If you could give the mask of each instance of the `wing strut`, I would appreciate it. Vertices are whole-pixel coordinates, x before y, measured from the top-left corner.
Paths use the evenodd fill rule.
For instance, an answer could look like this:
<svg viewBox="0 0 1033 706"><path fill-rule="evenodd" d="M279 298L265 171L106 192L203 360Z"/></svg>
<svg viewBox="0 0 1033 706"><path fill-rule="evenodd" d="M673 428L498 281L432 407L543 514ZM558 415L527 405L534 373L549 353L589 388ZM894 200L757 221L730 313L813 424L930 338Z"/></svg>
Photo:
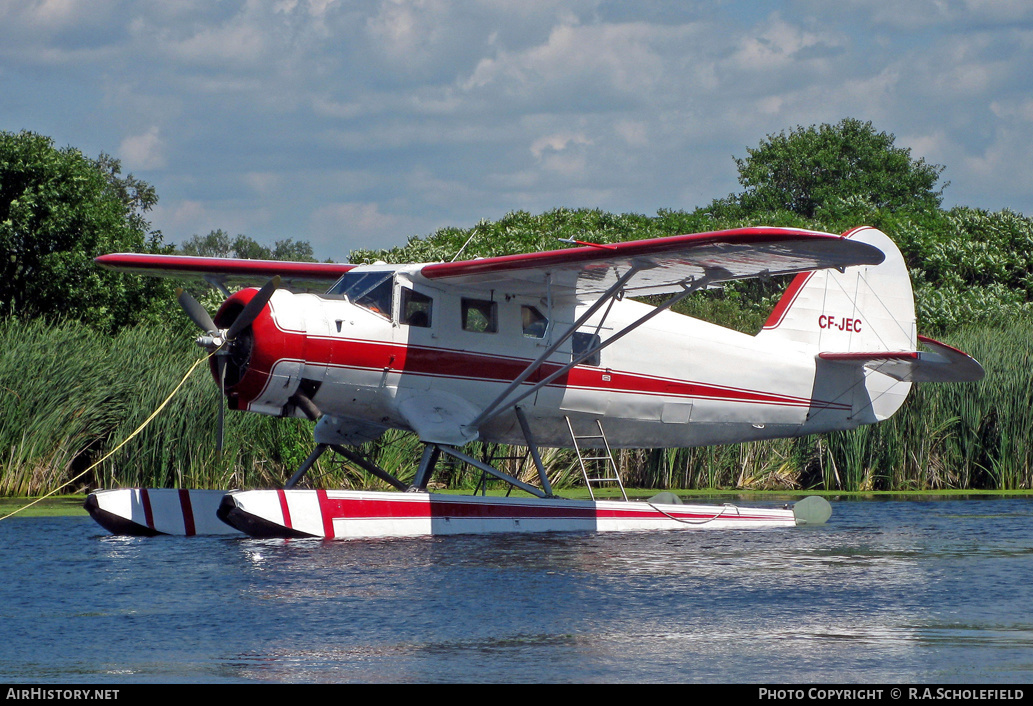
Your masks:
<svg viewBox="0 0 1033 706"><path fill-rule="evenodd" d="M584 314L573 323L565 333L561 336L519 374L480 414L471 421L468 427L476 428L484 421L498 415L491 412L515 389L529 378L544 362L551 355L607 301L619 294L630 279L643 268L635 264L595 301ZM523 396L508 405L516 404Z"/></svg>
<svg viewBox="0 0 1033 706"><path fill-rule="evenodd" d="M623 285L640 269L633 267L586 311L562 336L508 385L467 427L473 428L500 415L543 387L608 346L615 342L691 294L716 282L735 279L733 274L722 268L708 268L704 276L687 280L681 283L683 290L596 346L576 357L514 398L506 399L517 387L528 379L545 361L546 357L552 353L607 301L619 295Z"/></svg>

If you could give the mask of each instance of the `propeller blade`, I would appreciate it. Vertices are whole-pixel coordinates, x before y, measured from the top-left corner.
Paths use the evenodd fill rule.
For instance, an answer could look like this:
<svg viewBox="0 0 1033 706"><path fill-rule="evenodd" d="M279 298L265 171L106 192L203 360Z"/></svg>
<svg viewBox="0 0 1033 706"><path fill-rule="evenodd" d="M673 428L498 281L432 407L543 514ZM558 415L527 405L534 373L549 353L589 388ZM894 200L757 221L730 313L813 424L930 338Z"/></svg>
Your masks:
<svg viewBox="0 0 1033 706"><path fill-rule="evenodd" d="M216 448L217 454L221 454L224 446L225 418L225 378L227 363L226 357L222 355L215 356L220 393L217 432Z"/></svg>
<svg viewBox="0 0 1033 706"><path fill-rule="evenodd" d="M277 275L264 285L258 293L247 304L227 331L226 336L228 340L232 340L242 331L252 324L264 308L275 291L280 285L281 278Z"/></svg>
<svg viewBox="0 0 1033 706"><path fill-rule="evenodd" d="M218 328L204 307L199 304L190 294L181 288L176 288L177 300L181 307L192 321L207 333L217 332Z"/></svg>

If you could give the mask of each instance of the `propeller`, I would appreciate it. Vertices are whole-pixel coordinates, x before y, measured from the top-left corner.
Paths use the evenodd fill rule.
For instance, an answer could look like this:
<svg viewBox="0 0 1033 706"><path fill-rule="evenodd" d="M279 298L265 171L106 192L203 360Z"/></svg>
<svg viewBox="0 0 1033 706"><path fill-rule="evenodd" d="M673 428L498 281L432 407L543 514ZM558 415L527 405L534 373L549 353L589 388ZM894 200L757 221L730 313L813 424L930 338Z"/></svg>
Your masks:
<svg viewBox="0 0 1033 706"><path fill-rule="evenodd" d="M198 303L190 294L181 288L176 288L177 300L180 305L191 320L207 333L217 333L219 330L205 308Z"/></svg>
<svg viewBox="0 0 1033 706"><path fill-rule="evenodd" d="M180 288L176 289L177 301L188 316L206 334L197 338L197 343L214 356L217 377L220 393L216 448L220 455L224 446L226 373L229 356L233 354L237 337L251 325L265 307L282 281L279 276L273 276L245 306L227 329L220 329L204 307L186 291Z"/></svg>
<svg viewBox="0 0 1033 706"><path fill-rule="evenodd" d="M245 329L252 324L254 320L262 311L281 282L281 278L277 275L264 285L260 290L248 303L234 321L226 332L226 339L231 342Z"/></svg>

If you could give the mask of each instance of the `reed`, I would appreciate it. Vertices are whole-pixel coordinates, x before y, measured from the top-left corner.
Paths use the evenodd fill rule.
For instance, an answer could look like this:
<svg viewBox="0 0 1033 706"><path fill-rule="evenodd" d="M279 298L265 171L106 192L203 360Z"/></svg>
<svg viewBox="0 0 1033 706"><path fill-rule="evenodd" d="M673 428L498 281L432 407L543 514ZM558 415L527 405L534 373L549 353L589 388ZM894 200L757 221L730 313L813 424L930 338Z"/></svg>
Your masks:
<svg viewBox="0 0 1033 706"><path fill-rule="evenodd" d="M969 352L984 364L988 374L982 383L917 385L897 415L878 425L820 436L686 449L620 450L617 459L627 486L658 488L807 488L832 490L1033 489L1033 335L1029 319L1019 318L995 325L973 325L942 337L946 342ZM155 325L141 325L109 338L73 322L55 324L9 319L0 322L0 439L0 495L36 495L51 491L89 466L133 432L167 396L201 353L187 337ZM238 488L280 486L312 449L311 422L232 412L227 415L226 447L221 457L215 453L215 429L219 397L208 371L201 366L168 405L133 441L66 491L100 487L136 486ZM361 449L402 480L412 479L422 447L412 434L392 431ZM384 483L330 453L311 471L309 483L317 487L382 488ZM554 488L581 485L580 469L572 451L559 449L541 450ZM533 463L522 458L524 449L473 443L465 451L480 458L520 457L504 463L506 472L525 480L537 480ZM473 489L483 480L479 470L443 464L438 478L453 487Z"/></svg>
<svg viewBox="0 0 1033 706"><path fill-rule="evenodd" d="M159 326L138 326L110 338L70 321L56 324L10 319L0 322L0 344L5 352L0 364L0 495L33 495L47 492L83 471L129 436L165 400L200 354L190 340L172 336ZM285 468L294 466L303 444L311 445L311 430L302 422L231 413L227 417L227 445L221 458L215 452L215 425L219 400L217 390L204 365L187 382L162 413L126 446L68 489L70 493L92 487L138 486L253 487L281 482Z"/></svg>

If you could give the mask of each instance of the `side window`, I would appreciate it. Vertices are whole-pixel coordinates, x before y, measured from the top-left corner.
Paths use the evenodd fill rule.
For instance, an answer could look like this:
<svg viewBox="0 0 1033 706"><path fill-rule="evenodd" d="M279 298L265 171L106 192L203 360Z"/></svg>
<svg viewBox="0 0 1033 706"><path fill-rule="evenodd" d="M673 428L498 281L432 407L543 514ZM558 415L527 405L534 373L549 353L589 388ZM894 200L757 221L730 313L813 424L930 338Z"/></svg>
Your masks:
<svg viewBox="0 0 1033 706"><path fill-rule="evenodd" d="M521 308L522 330L525 337L538 338L544 338L548 324L548 320L536 307L524 305Z"/></svg>
<svg viewBox="0 0 1033 706"><path fill-rule="evenodd" d="M572 337L572 349L573 359L576 360L589 351L600 345L601 340L598 335L578 332L575 332ZM600 366L600 352L598 351L580 363L582 364L596 366Z"/></svg>
<svg viewBox="0 0 1033 706"><path fill-rule="evenodd" d="M428 296L419 292L403 287L401 291L401 310L400 315L401 323L417 327L430 327L432 322L432 308L433 300Z"/></svg>
<svg viewBox="0 0 1033 706"><path fill-rule="evenodd" d="M471 299L463 298L461 302L462 326L463 330L482 333L496 333L498 329L497 314L497 303L493 301Z"/></svg>

